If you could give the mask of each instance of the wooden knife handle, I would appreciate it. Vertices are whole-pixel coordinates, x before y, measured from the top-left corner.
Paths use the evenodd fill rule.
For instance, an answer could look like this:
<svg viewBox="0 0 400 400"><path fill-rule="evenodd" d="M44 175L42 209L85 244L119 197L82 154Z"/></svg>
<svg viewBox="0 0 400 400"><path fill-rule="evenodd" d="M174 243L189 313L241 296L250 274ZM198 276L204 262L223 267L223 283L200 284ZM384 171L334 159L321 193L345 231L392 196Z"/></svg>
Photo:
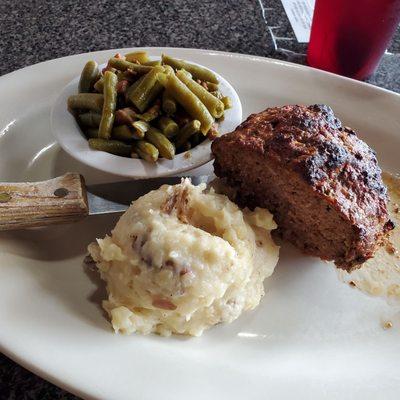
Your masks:
<svg viewBox="0 0 400 400"><path fill-rule="evenodd" d="M68 173L64 175L47 181L32 183L0 183L0 230L12 230L26 228L45 226L49 225L73 222L82 219L88 215L88 205L85 184L82 176L74 173Z"/></svg>

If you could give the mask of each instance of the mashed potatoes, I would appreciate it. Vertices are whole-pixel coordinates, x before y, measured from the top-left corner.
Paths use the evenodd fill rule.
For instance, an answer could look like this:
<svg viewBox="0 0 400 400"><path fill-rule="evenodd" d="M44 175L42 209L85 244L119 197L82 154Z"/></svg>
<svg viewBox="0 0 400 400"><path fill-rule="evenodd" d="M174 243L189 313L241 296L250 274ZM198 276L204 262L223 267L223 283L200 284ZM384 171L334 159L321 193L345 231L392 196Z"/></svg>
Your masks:
<svg viewBox="0 0 400 400"><path fill-rule="evenodd" d="M155 332L165 336L175 333L199 336L207 328L220 322L230 322L238 318L242 311L255 308L264 294L263 280L271 275L278 260L278 248L273 242L269 232L277 227L271 214L263 209L257 209L253 212L240 209L224 195L215 193L212 188L208 193L205 185L193 186L187 179L174 186L163 186L159 189L151 192L134 202L118 222L111 235L89 245L89 251L107 285L108 299L102 303L109 316L116 332L128 333L137 332L144 334Z"/></svg>

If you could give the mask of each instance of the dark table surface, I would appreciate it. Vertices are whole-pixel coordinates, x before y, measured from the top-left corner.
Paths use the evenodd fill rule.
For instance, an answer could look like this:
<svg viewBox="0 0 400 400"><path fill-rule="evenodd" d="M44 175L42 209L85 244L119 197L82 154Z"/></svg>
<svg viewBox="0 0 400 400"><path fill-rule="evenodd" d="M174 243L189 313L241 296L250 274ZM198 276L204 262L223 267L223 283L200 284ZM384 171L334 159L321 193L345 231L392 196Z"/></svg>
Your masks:
<svg viewBox="0 0 400 400"><path fill-rule="evenodd" d="M126 47L157 46L187 47L220 50L278 58L301 63L305 62L306 45L297 43L279 0L178 0L150 1L140 0L132 1L32 0L25 2L16 2L12 0L0 0L0 75L39 62L68 55L97 50ZM21 367L0 353L0 400L78 399L72 395L45 381ZM371 83L400 93L400 35L398 31L389 51L396 54L386 54L375 74L369 79Z"/></svg>

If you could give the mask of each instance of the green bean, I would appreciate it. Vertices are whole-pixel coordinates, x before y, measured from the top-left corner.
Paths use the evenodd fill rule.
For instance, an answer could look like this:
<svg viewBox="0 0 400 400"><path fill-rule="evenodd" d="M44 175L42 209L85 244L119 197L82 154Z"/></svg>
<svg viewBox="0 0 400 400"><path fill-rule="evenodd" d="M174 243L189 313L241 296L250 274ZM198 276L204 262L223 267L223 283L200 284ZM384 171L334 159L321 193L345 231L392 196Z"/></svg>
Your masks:
<svg viewBox="0 0 400 400"><path fill-rule="evenodd" d="M158 158L159 152L155 146L150 143L143 140L139 140L134 143L134 151L143 159L150 162L156 162Z"/></svg>
<svg viewBox="0 0 400 400"><path fill-rule="evenodd" d="M79 109L91 110L101 112L102 108L103 108L104 98L103 94L93 93L79 93L81 94L71 95L68 99L68 108L72 110Z"/></svg>
<svg viewBox="0 0 400 400"><path fill-rule="evenodd" d="M128 100L131 94L144 79L146 75L144 75L142 76L134 82L132 83L134 84L130 85L125 93L125 99Z"/></svg>
<svg viewBox="0 0 400 400"><path fill-rule="evenodd" d="M194 78L206 81L213 83L218 83L218 80L214 73L207 69L197 65L191 64L183 60L176 59L163 54L162 59L163 64L171 65L175 70L184 69L190 73L191 73Z"/></svg>
<svg viewBox="0 0 400 400"><path fill-rule="evenodd" d="M78 87L79 87L79 93L89 93L92 89L95 82L98 77L99 74L98 65L95 61L88 61L82 71Z"/></svg>
<svg viewBox="0 0 400 400"><path fill-rule="evenodd" d="M162 116L158 121L158 125L164 135L168 138L170 138L174 136L178 133L179 129L179 127L177 123L172 119L168 117Z"/></svg>
<svg viewBox="0 0 400 400"><path fill-rule="evenodd" d="M154 61L148 61L144 63L143 64L143 65L150 66L161 66L161 62L160 60L156 60Z"/></svg>
<svg viewBox="0 0 400 400"><path fill-rule="evenodd" d="M85 136L88 138L98 138L98 128L88 128L84 130Z"/></svg>
<svg viewBox="0 0 400 400"><path fill-rule="evenodd" d="M174 69L169 65L164 65L163 68L164 68L164 72L166 75L170 75L175 73Z"/></svg>
<svg viewBox="0 0 400 400"><path fill-rule="evenodd" d="M89 139L89 147L95 150L104 151L115 155L124 156L130 156L131 152L131 145L126 144L120 141L114 140L110 140L98 138Z"/></svg>
<svg viewBox="0 0 400 400"><path fill-rule="evenodd" d="M180 129L175 141L176 148L180 148L181 147L189 140L191 136L199 132L200 130L201 125L200 121L196 120L192 120Z"/></svg>
<svg viewBox="0 0 400 400"><path fill-rule="evenodd" d="M211 94L202 86L193 80L188 72L181 70L176 73L176 76L197 96L206 107L210 113L214 118L218 118L222 116L224 112L224 103Z"/></svg>
<svg viewBox="0 0 400 400"><path fill-rule="evenodd" d="M204 135L207 133L211 126L214 121L214 119L211 115L206 107L196 95L181 81L174 75L168 75L166 82L166 88L168 91L181 106L195 119L199 120L201 124L201 130Z"/></svg>
<svg viewBox="0 0 400 400"><path fill-rule="evenodd" d="M132 127L134 128L137 138L140 139L144 138L145 134L149 128L150 126L147 122L143 121L136 121L132 123Z"/></svg>
<svg viewBox="0 0 400 400"><path fill-rule="evenodd" d="M223 96L221 100L224 104L225 109L229 109L233 106L231 98L227 96Z"/></svg>
<svg viewBox="0 0 400 400"><path fill-rule="evenodd" d="M117 99L117 94L116 87L118 80L116 74L109 71L106 71L104 75L104 101L101 121L99 127L99 137L104 139L108 139L110 138L115 116L115 112Z"/></svg>
<svg viewBox="0 0 400 400"><path fill-rule="evenodd" d="M150 127L146 133L145 137L147 141L154 145L158 150L160 155L165 158L172 160L175 154L175 147L160 131L153 127Z"/></svg>
<svg viewBox="0 0 400 400"><path fill-rule="evenodd" d="M159 73L158 77L158 81L162 84L163 87L166 87L167 82L167 78L168 74L164 72L165 73Z"/></svg>
<svg viewBox="0 0 400 400"><path fill-rule="evenodd" d="M174 99L170 96L166 90L164 90L162 97L162 108L164 112L168 115L170 115L175 114L176 110L176 103Z"/></svg>
<svg viewBox="0 0 400 400"><path fill-rule="evenodd" d="M164 88L162 84L157 80L154 85L152 89L150 90L149 97L150 99L149 104L151 104L159 95Z"/></svg>
<svg viewBox="0 0 400 400"><path fill-rule="evenodd" d="M130 128L126 125L121 125L119 126L113 127L112 132L112 137L115 139L123 141L130 141L134 139L134 134Z"/></svg>
<svg viewBox="0 0 400 400"><path fill-rule="evenodd" d="M162 89L162 85L158 81L158 74L163 70L159 67L154 67L150 72L145 75L143 79L133 90L129 90L127 97L132 104L134 104L139 111L143 113L147 108L151 101L152 102Z"/></svg>
<svg viewBox="0 0 400 400"><path fill-rule="evenodd" d="M108 61L108 65L122 71L131 70L136 72L141 75L145 74L149 72L153 69L153 67L132 63L122 59L118 58L112 58Z"/></svg>
<svg viewBox="0 0 400 400"><path fill-rule="evenodd" d="M206 82L207 88L208 86L208 90L209 92L218 91L219 89L219 85L215 83L210 82Z"/></svg>
<svg viewBox="0 0 400 400"><path fill-rule="evenodd" d="M101 114L93 112L86 112L88 113L79 114L77 118L80 124L83 126L91 128L98 128L101 120Z"/></svg>
<svg viewBox="0 0 400 400"><path fill-rule="evenodd" d="M223 96L224 97L220 91L214 91L209 93L211 94L215 97L220 100L222 100Z"/></svg>
<svg viewBox="0 0 400 400"><path fill-rule="evenodd" d="M132 62L137 61L141 64L143 64L149 61L148 53L145 51L135 51L137 52L132 52L125 55L125 60L129 62Z"/></svg>
<svg viewBox="0 0 400 400"><path fill-rule="evenodd" d="M94 88L97 92L102 93L103 93L104 83L104 79L102 75L96 82L94 85Z"/></svg>

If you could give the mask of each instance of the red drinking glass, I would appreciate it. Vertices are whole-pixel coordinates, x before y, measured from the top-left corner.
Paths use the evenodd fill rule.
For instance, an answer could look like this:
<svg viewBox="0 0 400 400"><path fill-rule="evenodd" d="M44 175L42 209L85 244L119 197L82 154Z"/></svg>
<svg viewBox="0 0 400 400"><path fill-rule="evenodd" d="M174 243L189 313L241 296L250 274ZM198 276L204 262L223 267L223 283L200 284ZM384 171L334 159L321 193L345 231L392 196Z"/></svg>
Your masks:
<svg viewBox="0 0 400 400"><path fill-rule="evenodd" d="M400 20L400 0L316 0L312 24L311 33L307 56L308 65L321 69L357 79L364 79L372 75L395 32Z"/></svg>

